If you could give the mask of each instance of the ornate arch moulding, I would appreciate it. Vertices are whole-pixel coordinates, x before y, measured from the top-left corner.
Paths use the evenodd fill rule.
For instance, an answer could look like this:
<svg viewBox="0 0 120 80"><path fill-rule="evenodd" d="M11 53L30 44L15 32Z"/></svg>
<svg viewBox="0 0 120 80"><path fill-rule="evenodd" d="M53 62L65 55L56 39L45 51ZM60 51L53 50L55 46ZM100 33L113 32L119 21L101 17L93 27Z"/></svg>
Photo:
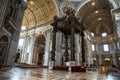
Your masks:
<svg viewBox="0 0 120 80"><path fill-rule="evenodd" d="M0 36L0 40L3 36L6 36L8 39L8 44L10 41L10 36L9 36L5 33L4 33Z"/></svg>
<svg viewBox="0 0 120 80"><path fill-rule="evenodd" d="M54 2L58 13L57 14L58 17L60 14L59 8L56 2L56 0L53 0L53 2Z"/></svg>

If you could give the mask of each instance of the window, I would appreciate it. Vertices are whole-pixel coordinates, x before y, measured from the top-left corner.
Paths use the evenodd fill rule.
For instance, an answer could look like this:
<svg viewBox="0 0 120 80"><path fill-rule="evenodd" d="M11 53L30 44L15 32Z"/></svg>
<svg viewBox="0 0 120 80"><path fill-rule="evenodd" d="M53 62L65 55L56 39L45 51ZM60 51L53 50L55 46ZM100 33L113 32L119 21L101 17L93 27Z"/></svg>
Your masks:
<svg viewBox="0 0 120 80"><path fill-rule="evenodd" d="M118 41L117 44L118 49L120 49L120 43Z"/></svg>
<svg viewBox="0 0 120 80"><path fill-rule="evenodd" d="M94 36L94 33L91 33L92 36Z"/></svg>
<svg viewBox="0 0 120 80"><path fill-rule="evenodd" d="M103 37L107 36L107 33L102 33L102 37Z"/></svg>
<svg viewBox="0 0 120 80"><path fill-rule="evenodd" d="M19 46L23 46L24 40L25 39L19 39Z"/></svg>
<svg viewBox="0 0 120 80"><path fill-rule="evenodd" d="M104 44L103 47L104 51L109 51L109 47L108 44Z"/></svg>
<svg viewBox="0 0 120 80"><path fill-rule="evenodd" d="M117 43L117 48L120 49L120 41L118 42Z"/></svg>
<svg viewBox="0 0 120 80"><path fill-rule="evenodd" d="M22 26L21 29L22 31L26 30L26 26Z"/></svg>
<svg viewBox="0 0 120 80"><path fill-rule="evenodd" d="M92 44L92 51L95 51L95 46L96 45Z"/></svg>
<svg viewBox="0 0 120 80"><path fill-rule="evenodd" d="M27 3L27 0L25 0L23 1Z"/></svg>

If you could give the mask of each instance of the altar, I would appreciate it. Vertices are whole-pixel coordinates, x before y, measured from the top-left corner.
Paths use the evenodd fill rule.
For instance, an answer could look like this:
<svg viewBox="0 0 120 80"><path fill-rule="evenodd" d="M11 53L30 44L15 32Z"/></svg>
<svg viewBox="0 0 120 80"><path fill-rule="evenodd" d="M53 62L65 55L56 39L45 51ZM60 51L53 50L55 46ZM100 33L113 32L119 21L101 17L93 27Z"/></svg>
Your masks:
<svg viewBox="0 0 120 80"><path fill-rule="evenodd" d="M53 26L52 37L52 44L50 54L50 59L51 61L49 62L53 64L49 66L52 68L50 69L57 70L61 70L77 72L77 71L80 72L80 71L85 72L85 66L84 68L80 66L77 66L82 64L86 62L85 57L85 38L84 40L85 35L84 32L85 30L83 26L82 22L81 22L76 18L74 9L72 7L68 6L66 6L66 10L63 12L65 12L63 16L61 17L55 16L54 19L53 23L50 24ZM61 35L62 35L61 37L57 37ZM61 66L64 65L66 66ZM62 44L59 44L60 43Z"/></svg>
<svg viewBox="0 0 120 80"><path fill-rule="evenodd" d="M86 67L84 66L71 66L71 72L86 72Z"/></svg>

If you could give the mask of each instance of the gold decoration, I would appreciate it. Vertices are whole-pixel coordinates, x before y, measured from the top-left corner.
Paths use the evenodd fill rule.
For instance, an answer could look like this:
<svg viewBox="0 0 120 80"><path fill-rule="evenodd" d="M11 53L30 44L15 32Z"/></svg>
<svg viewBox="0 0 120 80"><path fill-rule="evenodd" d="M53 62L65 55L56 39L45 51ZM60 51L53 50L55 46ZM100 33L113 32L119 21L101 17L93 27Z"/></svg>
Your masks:
<svg viewBox="0 0 120 80"><path fill-rule="evenodd" d="M108 57L103 60L107 61L110 61L111 59Z"/></svg>
<svg viewBox="0 0 120 80"><path fill-rule="evenodd" d="M96 61L97 60L96 57L93 57L93 60Z"/></svg>
<svg viewBox="0 0 120 80"><path fill-rule="evenodd" d="M120 57L118 57L119 62L120 61Z"/></svg>

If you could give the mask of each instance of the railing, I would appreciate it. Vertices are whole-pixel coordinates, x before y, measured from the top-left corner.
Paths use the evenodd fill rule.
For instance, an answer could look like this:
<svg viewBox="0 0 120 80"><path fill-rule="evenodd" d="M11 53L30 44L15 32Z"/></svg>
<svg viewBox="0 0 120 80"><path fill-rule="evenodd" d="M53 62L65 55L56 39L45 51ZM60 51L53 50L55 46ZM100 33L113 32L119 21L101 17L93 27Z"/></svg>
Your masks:
<svg viewBox="0 0 120 80"><path fill-rule="evenodd" d="M48 25L53 22L53 20L49 20L51 21L48 21L44 23L33 27L29 29L27 29L23 31L20 32L20 37L25 37L27 35L25 34L30 34L39 33L41 31L47 29L45 28L51 29L52 29L52 26ZM46 26L47 27L45 27L45 26ZM34 31L35 31L35 32L34 33Z"/></svg>
<svg viewBox="0 0 120 80"><path fill-rule="evenodd" d="M89 73L99 73L99 68L86 68L86 72Z"/></svg>
<svg viewBox="0 0 120 80"><path fill-rule="evenodd" d="M96 42L104 42L113 41L117 40L117 35L115 34L112 35L104 37L93 37L93 40L91 41Z"/></svg>
<svg viewBox="0 0 120 80"><path fill-rule="evenodd" d="M120 70L116 68L115 68L113 69L112 69L110 73L115 76L120 76Z"/></svg>

